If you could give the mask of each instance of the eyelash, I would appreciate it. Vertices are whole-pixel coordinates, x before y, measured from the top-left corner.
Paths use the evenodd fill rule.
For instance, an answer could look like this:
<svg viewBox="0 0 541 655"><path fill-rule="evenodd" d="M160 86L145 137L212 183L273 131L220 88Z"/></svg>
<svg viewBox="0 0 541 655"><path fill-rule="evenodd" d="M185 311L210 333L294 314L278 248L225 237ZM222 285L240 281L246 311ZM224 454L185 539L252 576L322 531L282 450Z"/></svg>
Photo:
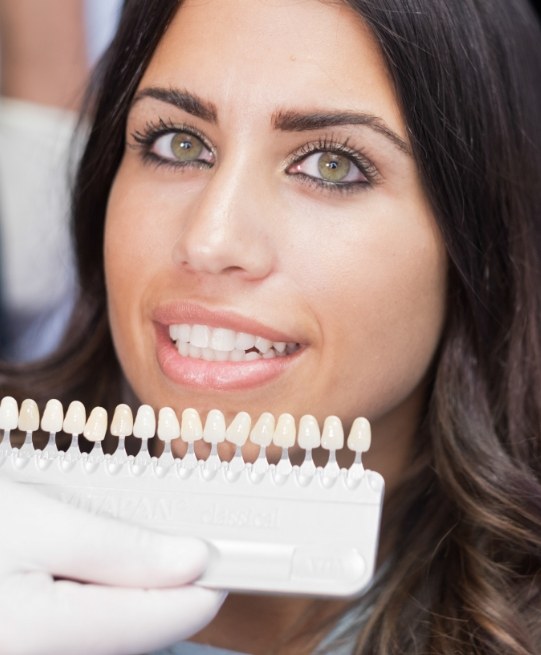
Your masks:
<svg viewBox="0 0 541 655"><path fill-rule="evenodd" d="M373 187L379 180L379 174L376 168L362 152L349 146L347 140L343 142L332 137L323 137L315 141L304 145L289 156L285 162L285 170L287 175L297 178L303 183L320 191L342 193L349 193L365 190ZM184 133L191 135L199 139L205 148L214 156L215 151L207 142L204 136L194 126L183 124L179 125L161 119L157 122L147 122L143 131L136 130L130 134L134 143L130 146L139 150L144 163L151 164L157 167L167 167L175 170L189 168L209 169L214 164L199 159L184 162L163 157L152 150L159 138L163 136ZM312 176L302 172L287 172L295 165L300 165L311 156L320 153L328 153L343 156L353 164L366 179L346 182L333 182Z"/></svg>

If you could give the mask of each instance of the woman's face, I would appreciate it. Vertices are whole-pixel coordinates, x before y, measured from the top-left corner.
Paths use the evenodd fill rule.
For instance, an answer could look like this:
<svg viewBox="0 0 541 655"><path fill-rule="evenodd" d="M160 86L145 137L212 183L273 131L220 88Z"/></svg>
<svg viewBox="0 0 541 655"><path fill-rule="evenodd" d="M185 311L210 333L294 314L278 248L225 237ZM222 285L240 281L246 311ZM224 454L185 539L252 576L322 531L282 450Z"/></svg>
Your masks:
<svg viewBox="0 0 541 655"><path fill-rule="evenodd" d="M384 453L378 469L400 468L404 464L426 392L424 381L443 328L447 258L409 148L407 133L392 84L371 33L351 9L334 3L255 0L185 0L151 60L129 112L126 149L108 201L105 250L110 319L116 349L129 383L140 400L157 407L222 409L229 418L244 409L255 419L262 412L340 416L346 428L357 415L367 416L373 424L373 455Z"/></svg>

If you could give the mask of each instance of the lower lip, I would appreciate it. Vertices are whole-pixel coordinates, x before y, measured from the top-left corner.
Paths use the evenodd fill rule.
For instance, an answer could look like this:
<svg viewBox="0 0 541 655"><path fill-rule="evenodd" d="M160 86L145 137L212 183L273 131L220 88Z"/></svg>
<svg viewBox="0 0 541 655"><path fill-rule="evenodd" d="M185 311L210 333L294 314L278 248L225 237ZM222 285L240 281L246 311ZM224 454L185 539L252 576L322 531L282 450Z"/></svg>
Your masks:
<svg viewBox="0 0 541 655"><path fill-rule="evenodd" d="M263 385L278 377L297 360L301 350L291 355L271 358L240 362L212 362L180 355L175 345L169 338L167 326L157 325L157 360L164 375L177 384L192 388L223 391L228 390L243 390Z"/></svg>

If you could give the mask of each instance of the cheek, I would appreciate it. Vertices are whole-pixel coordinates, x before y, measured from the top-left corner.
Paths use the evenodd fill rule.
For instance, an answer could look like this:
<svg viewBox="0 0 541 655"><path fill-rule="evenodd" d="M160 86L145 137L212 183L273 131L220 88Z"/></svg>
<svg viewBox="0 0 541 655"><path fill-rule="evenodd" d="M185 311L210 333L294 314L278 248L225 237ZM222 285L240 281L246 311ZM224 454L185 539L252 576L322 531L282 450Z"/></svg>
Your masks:
<svg viewBox="0 0 541 655"><path fill-rule="evenodd" d="M342 242L339 248L323 250L316 269L307 265L304 274L301 263L297 260L297 273L305 277L305 294L320 323L323 343L319 370L325 375L329 389L336 389L335 402L345 413L361 410L374 419L384 414L414 391L423 380L436 352L445 320L447 262L444 247L433 225L432 217L427 216L426 221L407 221L408 230L399 230L395 222L388 231L383 224L369 236L366 232L357 239Z"/></svg>

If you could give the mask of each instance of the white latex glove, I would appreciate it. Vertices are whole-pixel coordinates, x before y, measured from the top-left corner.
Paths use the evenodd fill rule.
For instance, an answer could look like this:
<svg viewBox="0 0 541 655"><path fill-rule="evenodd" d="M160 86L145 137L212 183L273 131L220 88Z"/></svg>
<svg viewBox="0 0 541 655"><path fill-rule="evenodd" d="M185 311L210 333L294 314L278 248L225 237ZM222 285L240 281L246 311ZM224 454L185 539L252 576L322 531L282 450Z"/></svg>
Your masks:
<svg viewBox="0 0 541 655"><path fill-rule="evenodd" d="M199 630L214 617L224 597L220 593L192 586L183 586L198 577L207 564L208 552L204 543L195 539L173 537L148 531L107 518L97 517L47 497L34 490L2 478L0 472L0 653L14 655L139 655L181 641Z"/></svg>

